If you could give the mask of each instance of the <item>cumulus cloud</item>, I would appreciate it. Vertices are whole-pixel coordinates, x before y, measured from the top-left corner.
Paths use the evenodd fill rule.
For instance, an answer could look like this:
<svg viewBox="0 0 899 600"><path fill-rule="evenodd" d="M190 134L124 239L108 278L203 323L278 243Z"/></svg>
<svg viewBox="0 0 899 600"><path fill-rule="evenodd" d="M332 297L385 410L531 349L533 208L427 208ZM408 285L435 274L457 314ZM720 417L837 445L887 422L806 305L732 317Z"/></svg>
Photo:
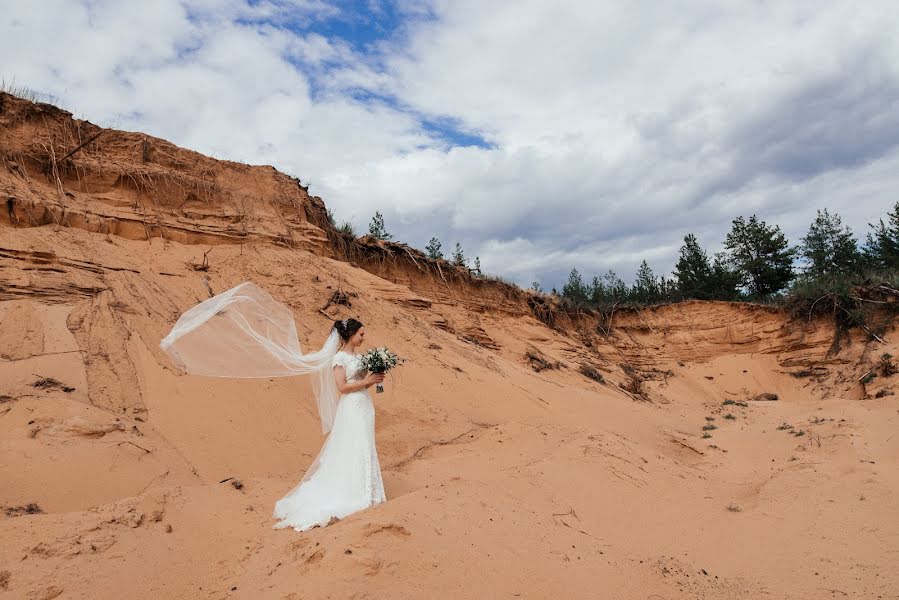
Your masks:
<svg viewBox="0 0 899 600"><path fill-rule="evenodd" d="M647 4L620 0L555 3L533 0L484 4L473 0L336 3L322 0L161 0L153 3L48 1L15 4L0 17L0 75L60 97L65 105L91 120L130 129L140 129L221 158L273 164L309 182L336 212L362 229L378 209L396 237L422 248L434 234L448 247L460 240L468 256L480 255L484 269L525 284L560 285L573 266L588 276L614 268L627 280L644 257L659 273L671 270L684 233L693 232L715 252L735 216L756 213L798 241L820 206L839 213L860 234L895 201L899 172L899 14L888 0L852 4L814 1Z"/></svg>

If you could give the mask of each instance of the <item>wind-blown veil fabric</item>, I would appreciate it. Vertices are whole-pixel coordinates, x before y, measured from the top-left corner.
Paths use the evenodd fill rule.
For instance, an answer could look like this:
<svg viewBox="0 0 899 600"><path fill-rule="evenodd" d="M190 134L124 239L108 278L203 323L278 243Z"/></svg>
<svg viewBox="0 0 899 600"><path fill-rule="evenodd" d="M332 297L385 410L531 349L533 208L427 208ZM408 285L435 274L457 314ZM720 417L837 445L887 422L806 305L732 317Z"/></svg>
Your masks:
<svg viewBox="0 0 899 600"><path fill-rule="evenodd" d="M220 377L259 378L313 374L312 385L316 397L323 433L331 431L340 395L332 371L332 359L340 345L340 337L336 329L332 329L323 347L317 352L302 354L291 310L252 282L245 282L202 302L183 313L167 336L161 341L160 346L181 369L191 374Z"/></svg>

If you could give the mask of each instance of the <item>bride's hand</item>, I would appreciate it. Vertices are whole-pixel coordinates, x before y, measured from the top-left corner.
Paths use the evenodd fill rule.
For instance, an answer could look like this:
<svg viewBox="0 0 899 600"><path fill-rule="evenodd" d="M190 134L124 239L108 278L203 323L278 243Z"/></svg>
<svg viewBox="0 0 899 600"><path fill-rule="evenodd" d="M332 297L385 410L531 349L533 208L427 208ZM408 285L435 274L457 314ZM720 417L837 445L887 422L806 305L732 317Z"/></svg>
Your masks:
<svg viewBox="0 0 899 600"><path fill-rule="evenodd" d="M384 373L369 373L364 379L366 389L367 388L373 385L378 384L383 382L385 377Z"/></svg>

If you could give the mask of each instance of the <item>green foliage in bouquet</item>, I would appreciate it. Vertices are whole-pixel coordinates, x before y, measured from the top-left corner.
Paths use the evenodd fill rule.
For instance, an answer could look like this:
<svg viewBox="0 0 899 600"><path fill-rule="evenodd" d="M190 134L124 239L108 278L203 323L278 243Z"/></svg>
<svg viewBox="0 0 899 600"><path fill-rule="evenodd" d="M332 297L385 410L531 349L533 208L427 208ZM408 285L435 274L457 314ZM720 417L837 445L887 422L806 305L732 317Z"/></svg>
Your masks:
<svg viewBox="0 0 899 600"><path fill-rule="evenodd" d="M399 364L401 360L398 356L386 347L381 347L377 348L372 348L362 355L361 360L364 368L370 372L375 373L386 373ZM383 386L379 383L376 387L376 393L383 393Z"/></svg>

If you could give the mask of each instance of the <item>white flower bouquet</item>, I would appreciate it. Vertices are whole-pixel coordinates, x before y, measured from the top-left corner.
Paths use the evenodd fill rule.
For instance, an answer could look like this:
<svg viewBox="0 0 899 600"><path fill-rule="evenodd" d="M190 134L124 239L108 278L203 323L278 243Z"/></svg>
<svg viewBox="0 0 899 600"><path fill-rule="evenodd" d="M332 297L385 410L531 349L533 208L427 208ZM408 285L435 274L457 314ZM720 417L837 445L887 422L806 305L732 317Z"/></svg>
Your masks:
<svg viewBox="0 0 899 600"><path fill-rule="evenodd" d="M401 359L394 353L385 347L380 347L371 349L361 356L361 360L364 368L370 372L375 373L386 373L400 363ZM376 393L382 393L384 389L382 384L376 384Z"/></svg>

